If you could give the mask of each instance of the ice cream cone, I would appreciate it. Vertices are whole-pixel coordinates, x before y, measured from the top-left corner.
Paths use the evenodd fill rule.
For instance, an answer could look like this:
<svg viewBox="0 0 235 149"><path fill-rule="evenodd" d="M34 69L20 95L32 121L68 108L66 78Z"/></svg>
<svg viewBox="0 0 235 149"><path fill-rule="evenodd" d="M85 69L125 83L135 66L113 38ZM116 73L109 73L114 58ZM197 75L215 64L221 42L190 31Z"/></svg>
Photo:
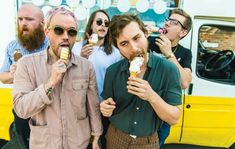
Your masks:
<svg viewBox="0 0 235 149"><path fill-rule="evenodd" d="M15 50L13 55L15 63L16 62L22 57L22 56L21 52L17 49L18 50Z"/></svg>
<svg viewBox="0 0 235 149"><path fill-rule="evenodd" d="M98 40L98 34L92 34L89 39L89 41L88 39L89 44L93 44L93 45L97 44Z"/></svg>
<svg viewBox="0 0 235 149"><path fill-rule="evenodd" d="M64 46L61 50L60 57L60 59L67 60L68 60L69 54L69 49L68 48L64 48Z"/></svg>
<svg viewBox="0 0 235 149"><path fill-rule="evenodd" d="M137 72L130 72L130 76L133 77L137 77Z"/></svg>

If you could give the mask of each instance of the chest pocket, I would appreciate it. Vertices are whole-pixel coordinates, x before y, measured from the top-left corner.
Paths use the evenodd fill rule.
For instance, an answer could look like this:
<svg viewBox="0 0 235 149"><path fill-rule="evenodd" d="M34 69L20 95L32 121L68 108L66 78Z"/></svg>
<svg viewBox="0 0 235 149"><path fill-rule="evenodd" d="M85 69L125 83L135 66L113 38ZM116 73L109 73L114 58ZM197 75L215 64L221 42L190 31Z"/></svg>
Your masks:
<svg viewBox="0 0 235 149"><path fill-rule="evenodd" d="M74 94L73 98L74 97L76 98L71 99L71 102L73 106L73 108L78 118L78 119L82 119L82 118L86 117L86 98L88 87L88 83L89 83L87 79L83 79L81 80L77 80L72 82L72 86L73 92L70 94Z"/></svg>
<svg viewBox="0 0 235 149"><path fill-rule="evenodd" d="M73 90L77 91L82 90L87 90L88 86L88 80L84 79L85 80L79 80L73 81L72 85L73 89Z"/></svg>

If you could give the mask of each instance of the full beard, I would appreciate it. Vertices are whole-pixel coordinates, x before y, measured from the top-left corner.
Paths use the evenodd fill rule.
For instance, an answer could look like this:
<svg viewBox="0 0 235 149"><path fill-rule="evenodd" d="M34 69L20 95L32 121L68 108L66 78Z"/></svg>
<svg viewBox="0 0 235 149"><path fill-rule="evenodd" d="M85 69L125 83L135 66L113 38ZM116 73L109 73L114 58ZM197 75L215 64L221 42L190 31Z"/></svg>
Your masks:
<svg viewBox="0 0 235 149"><path fill-rule="evenodd" d="M23 33L23 28L22 30L19 26L17 29L17 37L21 45L29 51L32 51L40 47L43 42L44 42L45 36L43 29L43 26L41 25L39 25L35 30L31 31L29 31L29 33L25 35Z"/></svg>

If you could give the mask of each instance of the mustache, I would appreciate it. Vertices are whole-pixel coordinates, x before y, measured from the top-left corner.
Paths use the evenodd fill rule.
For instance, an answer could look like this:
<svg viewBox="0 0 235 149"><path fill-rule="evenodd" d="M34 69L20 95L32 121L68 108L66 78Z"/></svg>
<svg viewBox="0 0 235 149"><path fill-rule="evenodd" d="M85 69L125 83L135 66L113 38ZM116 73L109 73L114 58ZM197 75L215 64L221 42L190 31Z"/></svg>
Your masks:
<svg viewBox="0 0 235 149"><path fill-rule="evenodd" d="M145 50L143 48L139 48L137 51L130 56L130 60L132 60L136 57L144 57L146 54Z"/></svg>

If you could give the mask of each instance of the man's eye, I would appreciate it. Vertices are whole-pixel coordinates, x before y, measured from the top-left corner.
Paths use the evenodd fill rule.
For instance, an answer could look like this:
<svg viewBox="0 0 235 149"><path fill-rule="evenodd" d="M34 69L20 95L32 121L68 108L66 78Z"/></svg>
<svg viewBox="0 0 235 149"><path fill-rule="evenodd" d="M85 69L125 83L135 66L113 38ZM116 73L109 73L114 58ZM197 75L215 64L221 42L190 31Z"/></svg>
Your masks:
<svg viewBox="0 0 235 149"><path fill-rule="evenodd" d="M140 37L141 36L136 36L134 39L134 40L138 40Z"/></svg>
<svg viewBox="0 0 235 149"><path fill-rule="evenodd" d="M129 45L125 42L123 43L119 44L123 47Z"/></svg>

